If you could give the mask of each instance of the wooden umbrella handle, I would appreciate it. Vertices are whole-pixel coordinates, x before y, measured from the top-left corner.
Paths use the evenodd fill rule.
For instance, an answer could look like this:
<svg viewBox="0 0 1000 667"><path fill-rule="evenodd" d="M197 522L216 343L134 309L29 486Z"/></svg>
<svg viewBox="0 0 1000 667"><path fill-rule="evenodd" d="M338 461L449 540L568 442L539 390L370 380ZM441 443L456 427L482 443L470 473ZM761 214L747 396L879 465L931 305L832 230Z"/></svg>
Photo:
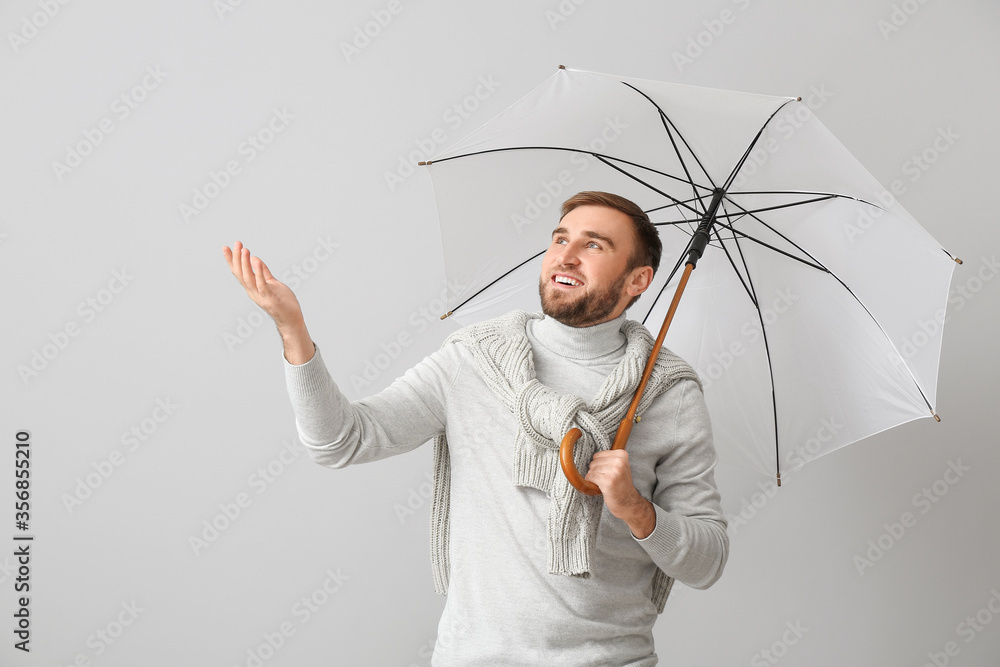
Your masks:
<svg viewBox="0 0 1000 667"><path fill-rule="evenodd" d="M654 344L643 374L625 417L620 423L611 449L624 449L630 434L633 423L637 420L636 414L640 400L647 385L666 334L695 263L689 261L682 275L663 323ZM560 445L560 461L563 472L574 488L587 495L602 495L599 487L583 478L575 466L573 453L575 445L582 433L579 429L573 428L564 437Z"/></svg>
<svg viewBox="0 0 1000 667"><path fill-rule="evenodd" d="M564 437L560 446L560 461L562 469L569 482L580 492L590 496L601 495L600 489L597 485L587 481L581 476L574 462L574 448L577 441L583 434L579 429L573 427Z"/></svg>

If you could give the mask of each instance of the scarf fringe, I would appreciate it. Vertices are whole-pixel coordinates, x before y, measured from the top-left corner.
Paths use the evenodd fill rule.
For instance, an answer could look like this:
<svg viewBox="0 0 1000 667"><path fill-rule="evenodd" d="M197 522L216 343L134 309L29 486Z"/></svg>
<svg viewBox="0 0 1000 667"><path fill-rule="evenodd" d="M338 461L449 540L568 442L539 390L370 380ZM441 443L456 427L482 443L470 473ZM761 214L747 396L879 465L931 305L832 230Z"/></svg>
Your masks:
<svg viewBox="0 0 1000 667"><path fill-rule="evenodd" d="M434 439L433 459L433 489L431 513L431 526L430 545L432 569L436 594L447 595L450 571L450 523L448 513L450 502L450 456L447 441L443 434Z"/></svg>

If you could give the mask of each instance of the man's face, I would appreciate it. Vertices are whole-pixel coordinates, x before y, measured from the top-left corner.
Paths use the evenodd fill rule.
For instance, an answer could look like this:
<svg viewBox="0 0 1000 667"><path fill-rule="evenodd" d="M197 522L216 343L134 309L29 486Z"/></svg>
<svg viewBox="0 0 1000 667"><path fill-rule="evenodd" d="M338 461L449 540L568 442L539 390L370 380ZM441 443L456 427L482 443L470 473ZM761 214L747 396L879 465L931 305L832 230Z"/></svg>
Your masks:
<svg viewBox="0 0 1000 667"><path fill-rule="evenodd" d="M619 317L632 297L642 292L652 276L652 270L648 268L648 280L640 278L641 288L637 287L635 276L641 269L626 270L636 241L632 220L622 212L601 206L585 205L574 209L564 216L552 235L552 242L543 258L539 287L543 313L567 325L577 327L591 326Z"/></svg>

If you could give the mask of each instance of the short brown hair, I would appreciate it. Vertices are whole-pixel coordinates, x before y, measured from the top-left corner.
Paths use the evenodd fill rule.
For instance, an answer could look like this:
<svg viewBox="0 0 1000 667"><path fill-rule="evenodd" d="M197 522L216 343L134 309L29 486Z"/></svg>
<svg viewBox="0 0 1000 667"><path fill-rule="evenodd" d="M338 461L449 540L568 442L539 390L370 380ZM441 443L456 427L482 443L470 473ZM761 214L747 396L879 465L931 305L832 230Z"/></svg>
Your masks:
<svg viewBox="0 0 1000 667"><path fill-rule="evenodd" d="M662 245L656 228L651 222L648 216L640 207L630 200L615 194L597 191L584 191L572 196L562 204L560 220L577 207L586 205L601 206L619 211L627 215L633 222L635 232L636 242L629 259L628 271L643 266L651 266L655 274L660 262L662 251Z"/></svg>

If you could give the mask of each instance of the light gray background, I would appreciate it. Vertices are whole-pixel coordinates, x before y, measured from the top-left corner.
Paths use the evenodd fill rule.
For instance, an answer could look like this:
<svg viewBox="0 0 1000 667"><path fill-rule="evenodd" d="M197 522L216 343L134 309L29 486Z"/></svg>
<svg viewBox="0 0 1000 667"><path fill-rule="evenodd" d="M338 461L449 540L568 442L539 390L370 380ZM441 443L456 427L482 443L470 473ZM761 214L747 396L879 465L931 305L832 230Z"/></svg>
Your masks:
<svg viewBox="0 0 1000 667"><path fill-rule="evenodd" d="M995 210L1000 6L993 0L617 2L607 0L485 3L445 2L359 2L233 2L229 12L210 0L72 2L13 0L0 6L2 106L0 261L3 308L0 487L0 604L3 665L246 665L283 623L294 631L263 665L427 665L443 600L433 593L428 557L430 447L378 464L335 472L310 463L297 443L274 328L264 323L223 264L221 247L240 238L281 276L296 266L309 277L296 287L312 332L346 394L358 398L383 387L434 348L456 325L426 316L445 289L430 178L418 171L390 189L385 179L439 128L450 142L489 119L565 64L574 68L779 95L824 94L816 114L884 185L899 178L907 190L897 198L946 248L966 261L955 271L936 407L944 421L918 420L812 462L769 496L767 482L721 464L718 477L731 527L732 556L722 580L704 593L678 585L654 632L662 665L781 665L940 665L1000 665L1000 588L996 420L997 230ZM13 438L19 428L32 433L32 653L13 650ZM179 210L232 159L241 170L203 211L186 222ZM53 166L107 118L114 127L76 168L60 177ZM251 162L240 143L267 126L276 109L292 117ZM250 503L197 554L190 541L214 521L221 526L241 493ZM147 89L125 119L115 101L145 79ZM377 35L348 59L343 50L367 25ZM51 357L36 376L18 372L46 349ZM87 476L97 486L85 500L66 507ZM121 439L134 426L146 438L133 448ZM120 463L105 480L99 472L117 449ZM942 493L933 504L914 499L925 487ZM296 606L303 597L321 601L307 617ZM925 154L935 162L916 170L911 156ZM104 299L101 312L87 313L86 299ZM889 530L908 511L911 526ZM448 110L466 103L468 119ZM256 472L271 465L270 483ZM113 272L130 277L123 290ZM96 633L118 634L108 645Z"/></svg>

